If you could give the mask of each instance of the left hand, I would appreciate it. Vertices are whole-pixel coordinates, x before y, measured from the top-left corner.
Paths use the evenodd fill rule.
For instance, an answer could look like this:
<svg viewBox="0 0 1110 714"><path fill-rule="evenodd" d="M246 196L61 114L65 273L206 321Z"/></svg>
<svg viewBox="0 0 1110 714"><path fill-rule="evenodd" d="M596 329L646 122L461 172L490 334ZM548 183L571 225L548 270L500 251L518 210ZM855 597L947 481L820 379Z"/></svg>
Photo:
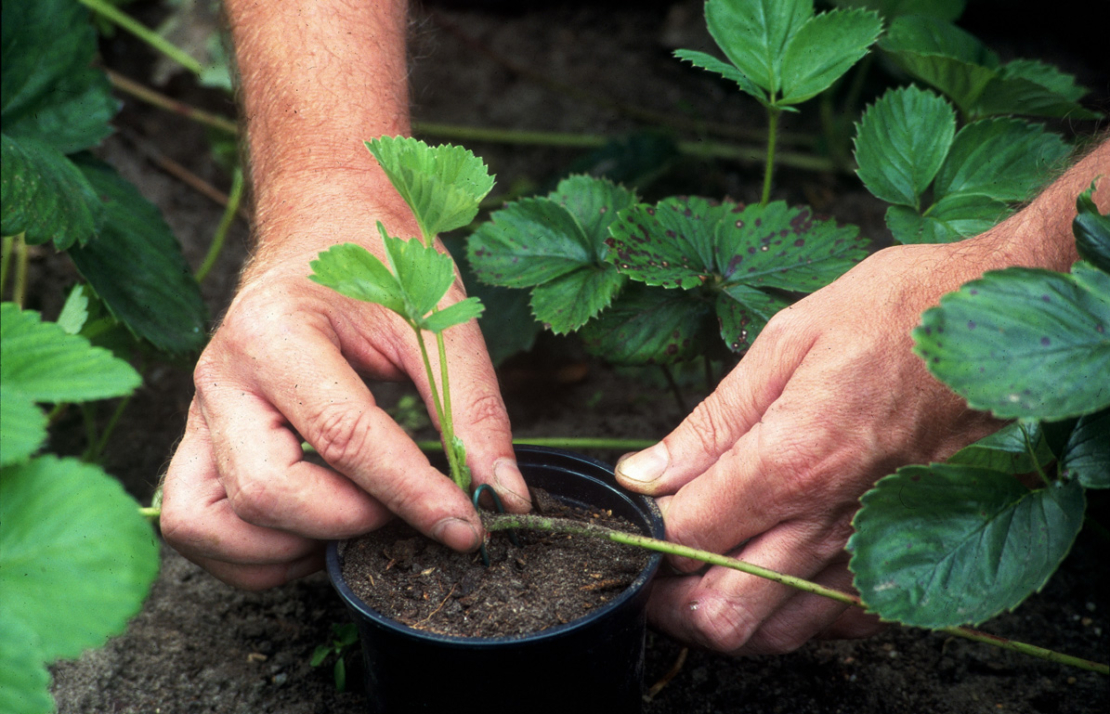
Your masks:
<svg viewBox="0 0 1110 714"><path fill-rule="evenodd" d="M968 259L968 244L896 246L873 255L832 284L774 316L741 362L680 426L657 445L623 460L617 467L618 480L630 489L660 497L668 540L731 556L844 591L852 590L845 549L859 497L878 479L905 464L939 460L1001 426L987 415L969 410L964 402L931 377L921 359L913 354L910 333L921 313L944 293L981 274L983 263ZM649 617L657 627L684 641L731 654L779 653L794 650L812 637L862 637L878 631L878 620L846 605L739 572L682 559L672 559L679 575L659 578L650 597Z"/></svg>

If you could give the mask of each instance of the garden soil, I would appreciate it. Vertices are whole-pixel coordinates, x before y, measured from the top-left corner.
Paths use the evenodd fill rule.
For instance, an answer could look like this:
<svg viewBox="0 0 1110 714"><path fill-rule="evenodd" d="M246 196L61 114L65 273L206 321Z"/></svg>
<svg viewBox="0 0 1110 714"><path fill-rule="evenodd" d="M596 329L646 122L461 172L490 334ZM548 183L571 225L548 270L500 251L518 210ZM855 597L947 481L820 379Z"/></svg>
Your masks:
<svg viewBox="0 0 1110 714"><path fill-rule="evenodd" d="M698 2L548 3L525 12L518 3L435 2L414 12L412 48L414 115L419 121L528 130L617 134L644 129L626 105L642 107L687 120L725 122L739 129L759 128L761 113L729 87L671 59L674 47L709 48ZM329 659L320 668L309 665L315 648L332 640L332 625L349 621L343 607L322 573L259 594L234 590L163 546L161 572L144 607L123 635L78 659L53 666L53 691L61 714L353 714L365 704L358 691L336 692ZM648 714L755 713L957 714L999 712L1058 714L1110 711L1110 686L1104 677L934 633L894 627L867 641L813 641L788 655L738 659L692 650L675 671L682 647L661 634L649 633L646 676L648 686L674 675L644 706ZM531 353L509 360L499 370L517 436L594 436L657 439L671 430L706 391L680 373L685 402L682 408L655 373L614 370L585 356L574 343L542 336ZM221 213L219 206L165 171L167 160L176 161L204 180L226 191L227 175L212 161L203 131L183 118L126 100L115 136L102 152L163 209L193 265L199 264ZM1107 659L1110 630L1106 543L1087 530L1044 591L982 629L1088 658ZM139 500L148 500L180 434L191 395L189 365L156 364L121 422L105 462ZM648 198L686 191L750 201L759 194L759 166L670 156L666 162L628 170ZM785 170L780 171L774 197L808 204L859 225L878 247L888 241L880 206L849 176ZM594 167L611 159L564 148L522 147L466 141L498 174L498 192L543 187L571 166ZM1056 61L1106 100L1107 82L1075 44L1045 30L1008 35L983 9L1001 11L1000 3L978 3L976 30L1000 51ZM61 305L58 293L77 278L65 262L40 250L32 263L30 306L54 317ZM241 220L204 292L216 320L227 303L246 252L246 227ZM147 83L153 75L153 57L122 33L102 44L107 66ZM160 87L170 95L227 115L235 110L229 99L175 75ZM79 416L58 426L54 448L78 451ZM162 20L165 11L157 2L130 5L148 24ZM374 387L383 404L396 404L407 392L402 385ZM803 119L788 118L786 132L812 129ZM460 711L480 709L460 692ZM358 656L351 656L352 679L357 683Z"/></svg>

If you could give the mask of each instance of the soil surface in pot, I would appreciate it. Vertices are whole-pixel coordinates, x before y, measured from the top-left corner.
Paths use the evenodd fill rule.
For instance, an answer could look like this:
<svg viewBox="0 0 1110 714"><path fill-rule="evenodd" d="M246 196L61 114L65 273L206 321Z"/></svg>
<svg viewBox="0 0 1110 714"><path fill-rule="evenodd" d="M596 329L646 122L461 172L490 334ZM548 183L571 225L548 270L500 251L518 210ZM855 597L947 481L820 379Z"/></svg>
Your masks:
<svg viewBox="0 0 1110 714"><path fill-rule="evenodd" d="M484 566L478 553L460 554L426 538L403 523L397 522L347 543L343 553L343 576L357 596L378 612L413 628L444 635L470 637L509 637L525 635L575 620L610 602L630 585L651 559L651 553L594 537L518 530L519 547L503 532L493 534L487 546L491 565ZM543 514L589 522L636 533L633 525L606 512L586 511L561 504L538 489L532 489Z"/></svg>

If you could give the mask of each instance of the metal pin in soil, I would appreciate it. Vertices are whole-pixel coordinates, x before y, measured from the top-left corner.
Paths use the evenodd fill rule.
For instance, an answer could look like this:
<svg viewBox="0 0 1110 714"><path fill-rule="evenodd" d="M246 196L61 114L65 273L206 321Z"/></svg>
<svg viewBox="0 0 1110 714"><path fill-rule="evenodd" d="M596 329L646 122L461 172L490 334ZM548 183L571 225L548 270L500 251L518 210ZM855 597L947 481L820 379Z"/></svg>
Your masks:
<svg viewBox="0 0 1110 714"><path fill-rule="evenodd" d="M491 495L498 513L505 514L506 512L501 499L494 489L488 484L481 484L475 490L472 497L473 503L476 509L479 508L479 501L483 492L487 492ZM480 547L480 553L482 560L484 566L488 567L490 563L487 549L484 540ZM513 545L519 547L521 545L514 529L509 529L508 534Z"/></svg>

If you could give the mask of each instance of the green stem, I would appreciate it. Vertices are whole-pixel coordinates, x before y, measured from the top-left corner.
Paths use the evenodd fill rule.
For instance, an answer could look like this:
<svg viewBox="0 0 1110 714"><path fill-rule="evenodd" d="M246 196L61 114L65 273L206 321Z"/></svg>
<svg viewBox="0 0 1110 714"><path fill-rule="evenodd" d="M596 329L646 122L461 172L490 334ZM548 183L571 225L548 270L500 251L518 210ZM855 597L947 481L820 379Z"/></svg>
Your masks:
<svg viewBox="0 0 1110 714"><path fill-rule="evenodd" d="M445 343L442 332L436 332L436 336L440 362L443 403L441 419L441 431L444 447L447 454L452 478L465 492L469 493L470 479L462 473L465 465L459 463L455 445L455 435L453 425L453 415L450 394L450 388L448 370L448 364Z"/></svg>
<svg viewBox="0 0 1110 714"><path fill-rule="evenodd" d="M512 443L516 445L531 445L575 450L580 449L596 449L620 451L638 451L654 445L658 441L642 439L618 439L563 437L543 437L531 438L526 437L513 439ZM418 440L417 445L423 451L433 452L443 447L441 443L431 440Z"/></svg>
<svg viewBox="0 0 1110 714"><path fill-rule="evenodd" d="M95 462L99 460L120 418L131 400L132 394L121 398L115 410L99 436L95 443L91 443L85 454L83 460L87 462Z"/></svg>
<svg viewBox="0 0 1110 714"><path fill-rule="evenodd" d="M106 19L114 23L152 47L194 74L199 75L203 72L203 67L199 62L155 32L138 22L128 15L104 0L77 0L84 5Z"/></svg>
<svg viewBox="0 0 1110 714"><path fill-rule="evenodd" d="M234 120L199 109L161 94L110 69L105 69L112 85L121 91L135 98L157 107L185 117L200 124L234 135L238 134L238 126Z"/></svg>
<svg viewBox="0 0 1110 714"><path fill-rule="evenodd" d="M671 555L693 559L713 565L729 568L849 605L865 608L859 597L796 577L784 574L730 557L688 547L649 537L617 531L594 524L533 515L499 514L482 513L483 525L489 531L507 530L517 528L576 534L607 539L617 542ZM944 633L987 644L1054 662L1068 665L1106 675L1110 673L1110 666L963 627L952 627L937 630Z"/></svg>
<svg viewBox="0 0 1110 714"><path fill-rule="evenodd" d="M761 205L765 206L769 203L772 185L772 179L775 157L778 123L781 112L778 108L771 106L767 108L768 114L768 132L765 171L761 201Z"/></svg>
<svg viewBox="0 0 1110 714"><path fill-rule="evenodd" d="M15 258L15 273L12 288L12 300L18 307L22 308L25 300L29 259L29 249L24 234L20 233L13 238L13 247Z"/></svg>
<svg viewBox="0 0 1110 714"><path fill-rule="evenodd" d="M208 251L201 265L195 273L195 278L198 283L202 282L214 266L221 252L230 228L236 218L243 195L244 183L243 173L241 167L236 167L233 172L231 189L229 194L228 201Z"/></svg>

